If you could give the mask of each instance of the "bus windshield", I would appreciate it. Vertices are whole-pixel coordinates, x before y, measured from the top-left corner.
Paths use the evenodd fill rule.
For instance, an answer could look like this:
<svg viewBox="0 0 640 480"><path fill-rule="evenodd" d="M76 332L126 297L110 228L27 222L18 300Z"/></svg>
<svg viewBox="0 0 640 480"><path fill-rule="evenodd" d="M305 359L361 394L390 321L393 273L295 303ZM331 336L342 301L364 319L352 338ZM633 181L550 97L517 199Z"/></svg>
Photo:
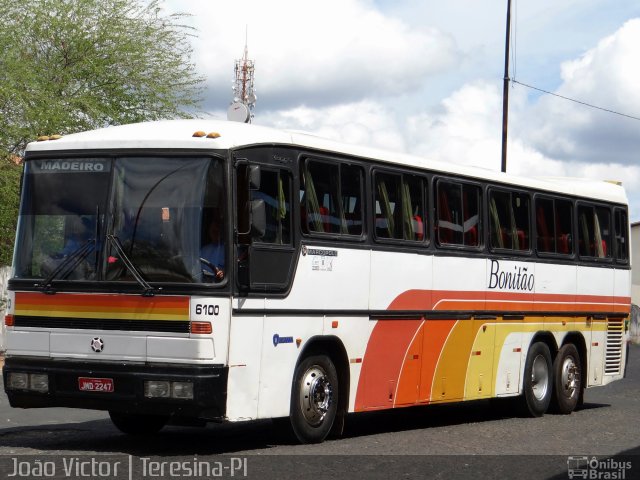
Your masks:
<svg viewBox="0 0 640 480"><path fill-rule="evenodd" d="M29 160L25 164L24 190L19 222L15 266L15 278L88 281L134 281L134 272L126 264L128 260L145 280L151 282L202 283L211 281L203 272L200 252L203 242L202 221L211 222L212 211L223 211L223 170L221 160L202 157L132 157ZM122 249L116 249L106 236L114 237Z"/></svg>

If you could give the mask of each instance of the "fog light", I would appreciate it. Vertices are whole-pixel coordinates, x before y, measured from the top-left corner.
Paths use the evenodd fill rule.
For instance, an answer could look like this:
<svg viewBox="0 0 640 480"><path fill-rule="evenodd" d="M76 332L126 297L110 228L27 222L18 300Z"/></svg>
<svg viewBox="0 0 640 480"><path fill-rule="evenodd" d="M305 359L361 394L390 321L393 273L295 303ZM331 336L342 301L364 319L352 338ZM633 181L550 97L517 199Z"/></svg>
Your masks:
<svg viewBox="0 0 640 480"><path fill-rule="evenodd" d="M12 373L14 372L8 374L7 381L7 388L15 390L27 390L28 388L29 378L28 374L24 373Z"/></svg>
<svg viewBox="0 0 640 480"><path fill-rule="evenodd" d="M35 391L39 392L44 393L48 392L48 374L29 374L29 389Z"/></svg>
<svg viewBox="0 0 640 480"><path fill-rule="evenodd" d="M193 399L193 383L189 382L172 382L172 386L171 397L179 399Z"/></svg>
<svg viewBox="0 0 640 480"><path fill-rule="evenodd" d="M145 397L152 398L169 398L171 393L170 382L166 381L145 381L144 386L144 393Z"/></svg>

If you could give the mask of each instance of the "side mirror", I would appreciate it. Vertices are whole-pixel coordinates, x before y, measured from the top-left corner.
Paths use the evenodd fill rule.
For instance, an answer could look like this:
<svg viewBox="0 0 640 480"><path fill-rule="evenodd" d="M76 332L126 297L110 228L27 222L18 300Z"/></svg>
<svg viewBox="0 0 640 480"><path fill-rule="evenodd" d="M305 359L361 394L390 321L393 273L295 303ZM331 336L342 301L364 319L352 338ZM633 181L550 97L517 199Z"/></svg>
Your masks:
<svg viewBox="0 0 640 480"><path fill-rule="evenodd" d="M251 201L251 236L254 238L261 238L265 235L266 231L266 212L265 203L263 199L256 199Z"/></svg>
<svg viewBox="0 0 640 480"><path fill-rule="evenodd" d="M256 165L249 165L247 168L247 175L249 190L259 190L261 183L261 175L260 166Z"/></svg>

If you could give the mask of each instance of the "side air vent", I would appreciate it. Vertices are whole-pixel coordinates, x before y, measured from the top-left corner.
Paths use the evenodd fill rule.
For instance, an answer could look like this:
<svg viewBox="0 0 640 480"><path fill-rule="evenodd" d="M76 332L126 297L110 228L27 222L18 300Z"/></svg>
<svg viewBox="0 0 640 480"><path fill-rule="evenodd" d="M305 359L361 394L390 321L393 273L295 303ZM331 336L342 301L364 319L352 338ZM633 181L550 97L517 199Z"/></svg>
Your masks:
<svg viewBox="0 0 640 480"><path fill-rule="evenodd" d="M624 329L624 319L609 319L607 323L607 338L605 364L605 374L614 375L621 373L622 352Z"/></svg>

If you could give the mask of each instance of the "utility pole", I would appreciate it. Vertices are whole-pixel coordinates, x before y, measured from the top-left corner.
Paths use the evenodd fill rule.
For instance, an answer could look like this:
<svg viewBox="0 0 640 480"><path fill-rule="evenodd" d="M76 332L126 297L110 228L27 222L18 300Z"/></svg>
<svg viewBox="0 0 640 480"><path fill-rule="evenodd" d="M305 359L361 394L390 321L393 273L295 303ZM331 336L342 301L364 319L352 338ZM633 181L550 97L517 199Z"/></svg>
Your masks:
<svg viewBox="0 0 640 480"><path fill-rule="evenodd" d="M507 12L506 29L505 54L505 63L503 85L503 110L502 133L502 147L501 170L502 172L506 172L507 164L507 138L508 116L508 108L509 80L509 57L510 37L511 15L511 0L508 0Z"/></svg>

